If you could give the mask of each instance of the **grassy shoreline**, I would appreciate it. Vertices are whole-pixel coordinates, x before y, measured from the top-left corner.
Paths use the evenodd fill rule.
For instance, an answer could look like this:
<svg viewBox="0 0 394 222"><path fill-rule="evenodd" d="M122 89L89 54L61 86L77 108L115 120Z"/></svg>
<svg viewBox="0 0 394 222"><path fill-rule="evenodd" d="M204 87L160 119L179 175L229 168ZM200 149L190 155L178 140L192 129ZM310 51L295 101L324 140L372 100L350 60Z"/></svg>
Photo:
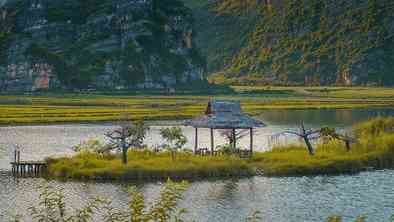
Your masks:
<svg viewBox="0 0 394 222"><path fill-rule="evenodd" d="M386 88L349 88L331 87L327 88L319 87L243 87L234 87L236 93L229 95L215 95L209 96L195 95L143 96L78 94L67 94L63 95L45 94L32 96L26 95L0 95L0 125L14 125L64 123L96 123L117 121L121 115L127 113L134 119L157 120L179 120L192 118L201 114L205 108L207 102L211 99L221 99L240 100L245 112L251 115L257 115L266 109L340 109L385 108L394 108L394 89Z"/></svg>
<svg viewBox="0 0 394 222"><path fill-rule="evenodd" d="M70 158L48 159L48 174L49 178L82 180L139 181L162 181L170 178L174 180L187 180L191 181L207 179L222 178L237 178L257 176L279 177L284 176L304 176L350 174L357 173L368 170L394 169L394 152L390 153L391 157L387 157L388 153L371 153L353 156L349 155L339 156L326 156L318 153L316 157L310 157L305 149L300 147L293 147L277 151L273 151L265 153L256 153L253 158L249 160L236 157L198 157L188 154L180 154L175 162L172 162L170 154L155 154L151 153L139 154L132 152L128 157L133 158L127 166L122 165L120 159L109 157L96 156L95 154L81 154ZM281 152L286 154L281 156Z"/></svg>
<svg viewBox="0 0 394 222"><path fill-rule="evenodd" d="M188 153L179 153L175 162L169 153L154 153L150 151L129 151L129 164L123 165L119 157L115 155L105 155L83 152L71 157L48 159L48 176L55 178L85 180L131 180L144 181L172 179L181 179L194 180L212 178L240 177L261 175L266 176L290 176L323 175L355 173L371 169L394 169L394 118L379 118L353 126L353 133L358 139L358 143L353 145L349 152L342 142L334 140L327 143L321 143L316 146L316 152L315 156L310 156L303 145L291 145L275 148L270 152L255 153L251 159L242 159L236 156L229 156L225 155L212 157L212 156L201 157Z"/></svg>
<svg viewBox="0 0 394 222"><path fill-rule="evenodd" d="M141 151L132 150L128 153L129 161L128 165L123 165L119 156L109 154L105 155L83 152L72 157L56 158L47 158L48 168L48 177L83 180L131 180L144 181L172 179L181 179L194 180L212 178L240 177L261 175L268 176L290 176L323 175L355 173L371 169L394 169L394 118L379 118L355 125L352 132L358 141L349 152L342 142L335 140L325 143L316 144L316 152L315 156L310 156L303 145L289 145L281 147L275 147L272 151L259 153L255 153L251 159L242 159L236 156L223 155L219 156L196 156L190 153L178 153L175 162L169 153L155 153L147 150Z"/></svg>

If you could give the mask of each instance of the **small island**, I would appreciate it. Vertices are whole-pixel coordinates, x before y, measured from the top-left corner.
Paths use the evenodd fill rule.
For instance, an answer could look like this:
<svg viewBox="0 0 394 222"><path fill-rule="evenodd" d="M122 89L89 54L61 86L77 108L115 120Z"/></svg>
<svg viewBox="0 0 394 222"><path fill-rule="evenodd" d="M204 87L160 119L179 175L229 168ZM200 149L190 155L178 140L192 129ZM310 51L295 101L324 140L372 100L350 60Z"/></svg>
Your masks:
<svg viewBox="0 0 394 222"><path fill-rule="evenodd" d="M211 133L211 149L199 148L197 141L194 150L184 148L187 139L179 127L166 128L161 130L161 135L166 142L159 150L150 149L142 145L148 128L142 121L131 123L125 123L117 129L105 135L111 139L112 144L103 144L97 141L84 142L76 148L77 154L71 157L53 158L47 158L47 176L53 178L87 180L137 180L141 181L164 180L170 178L174 180L198 180L212 178L245 177L261 175L266 176L298 176L355 173L367 170L389 169L394 167L394 132L394 118L378 118L354 125L345 136L334 129L323 127L319 129L307 129L302 125L299 132L282 132L293 133L305 141L305 145L301 144L294 144L278 146L267 152L253 152L253 126L264 126L264 124L241 113L240 103L224 102L210 102L204 116L191 121L185 121L190 125L211 128L211 132L216 128L224 130L223 135L228 138L228 144L215 149L213 134ZM237 133L234 128L241 128L250 130L251 145L250 150L242 150L237 147L237 138L246 134ZM194 139L198 140L198 132L196 127L196 135ZM311 140L317 140L312 145ZM113 152L117 150L122 152Z"/></svg>

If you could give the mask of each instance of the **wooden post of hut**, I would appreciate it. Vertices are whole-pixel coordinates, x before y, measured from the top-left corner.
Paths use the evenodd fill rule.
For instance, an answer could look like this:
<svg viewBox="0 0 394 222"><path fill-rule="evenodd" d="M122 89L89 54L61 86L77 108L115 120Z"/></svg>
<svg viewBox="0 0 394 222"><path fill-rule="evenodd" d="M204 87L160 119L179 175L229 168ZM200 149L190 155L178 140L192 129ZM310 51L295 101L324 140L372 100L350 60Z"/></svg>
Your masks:
<svg viewBox="0 0 394 222"><path fill-rule="evenodd" d="M214 129L211 128L210 130L211 144L211 154L213 155L215 151L214 150Z"/></svg>
<svg viewBox="0 0 394 222"><path fill-rule="evenodd" d="M237 149L236 142L236 129L250 129L250 152L252 155L253 149L253 128L259 127L263 127L266 125L264 123L258 120L252 118L242 112L240 102L238 101L221 101L213 100L208 103L205 113L205 115L189 121L186 121L185 125L194 127L196 129L195 142L195 153L199 153L198 142L198 128L205 128L210 129L211 151L212 156L215 152L214 143L214 129L223 129L232 130L233 142L233 148Z"/></svg>
<svg viewBox="0 0 394 222"><path fill-rule="evenodd" d="M250 153L252 156L253 152L253 128L250 128Z"/></svg>
<svg viewBox="0 0 394 222"><path fill-rule="evenodd" d="M195 142L194 153L196 154L198 150L198 128L195 128Z"/></svg>
<svg viewBox="0 0 394 222"><path fill-rule="evenodd" d="M237 141L236 134L236 130L234 127L232 130L232 140L233 144L231 145L234 147L232 147L234 151L237 149L237 145L236 147L237 142L236 139Z"/></svg>

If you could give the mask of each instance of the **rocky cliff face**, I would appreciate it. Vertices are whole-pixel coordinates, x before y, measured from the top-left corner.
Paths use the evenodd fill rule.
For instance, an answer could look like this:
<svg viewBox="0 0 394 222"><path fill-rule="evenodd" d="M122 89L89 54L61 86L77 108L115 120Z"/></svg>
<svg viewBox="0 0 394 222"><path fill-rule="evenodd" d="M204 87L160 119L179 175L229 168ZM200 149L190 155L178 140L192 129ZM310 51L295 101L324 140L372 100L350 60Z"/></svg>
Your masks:
<svg viewBox="0 0 394 222"><path fill-rule="evenodd" d="M189 10L176 0L39 0L9 0L0 8L0 46L2 57L0 61L0 90L33 90L55 88L107 88L111 89L134 88L168 88L194 81L202 81L204 72L204 61L193 45L193 37L192 20Z"/></svg>

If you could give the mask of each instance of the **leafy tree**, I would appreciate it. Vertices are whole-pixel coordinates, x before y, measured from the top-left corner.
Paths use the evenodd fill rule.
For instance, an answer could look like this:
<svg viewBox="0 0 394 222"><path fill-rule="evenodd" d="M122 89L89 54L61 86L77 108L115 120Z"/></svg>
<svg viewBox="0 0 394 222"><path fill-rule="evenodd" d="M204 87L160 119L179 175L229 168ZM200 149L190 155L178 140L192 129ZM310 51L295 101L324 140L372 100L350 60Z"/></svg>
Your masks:
<svg viewBox="0 0 394 222"><path fill-rule="evenodd" d="M171 152L172 159L175 160L176 158L176 153L187 143L187 139L183 134L182 129L179 127L174 127L170 128L165 128L160 130L160 135L161 135L163 139L165 139L167 143L163 146Z"/></svg>
<svg viewBox="0 0 394 222"><path fill-rule="evenodd" d="M128 162L127 155L128 150L130 147L141 148L143 147L143 143L147 132L150 128L142 121L137 121L133 123L127 122L121 123L120 127L112 131L105 134L105 135L110 141L110 145L112 149L116 149L121 150L122 154L122 161L125 165Z"/></svg>

